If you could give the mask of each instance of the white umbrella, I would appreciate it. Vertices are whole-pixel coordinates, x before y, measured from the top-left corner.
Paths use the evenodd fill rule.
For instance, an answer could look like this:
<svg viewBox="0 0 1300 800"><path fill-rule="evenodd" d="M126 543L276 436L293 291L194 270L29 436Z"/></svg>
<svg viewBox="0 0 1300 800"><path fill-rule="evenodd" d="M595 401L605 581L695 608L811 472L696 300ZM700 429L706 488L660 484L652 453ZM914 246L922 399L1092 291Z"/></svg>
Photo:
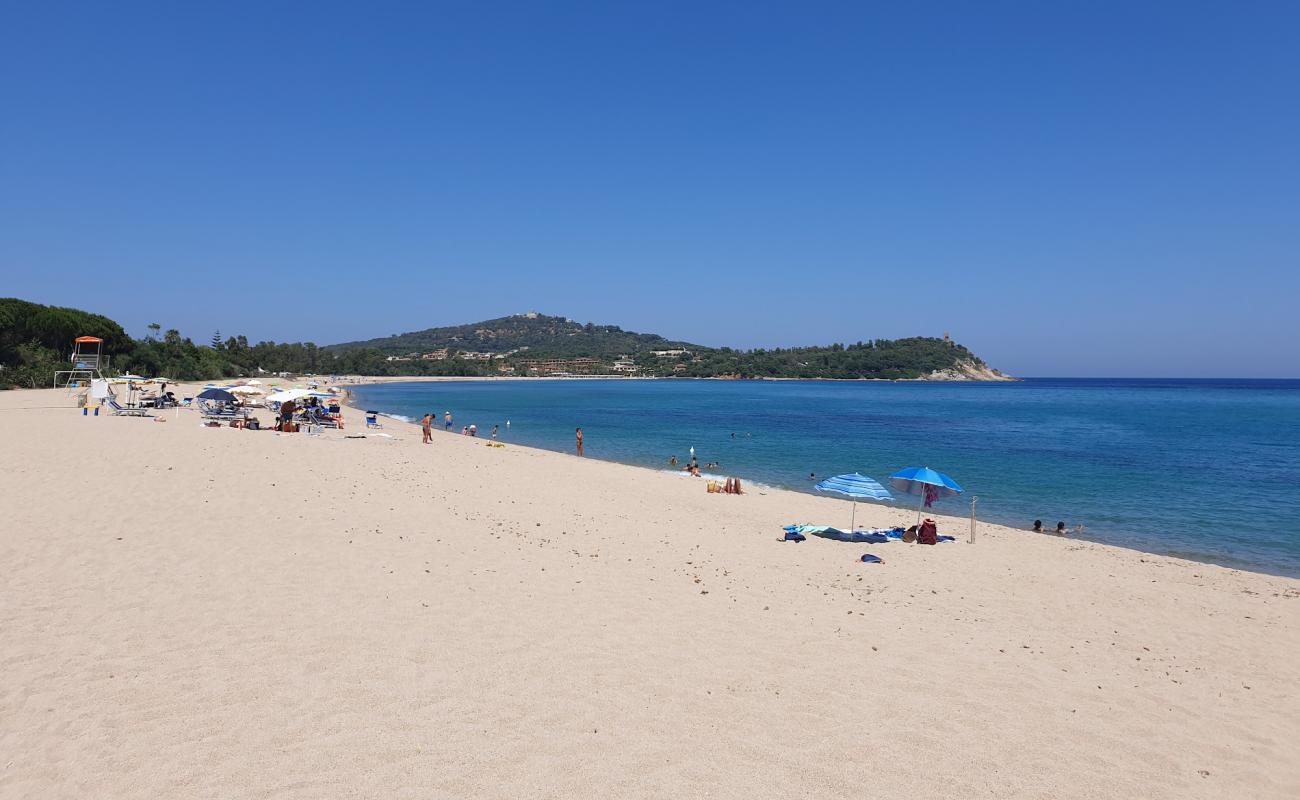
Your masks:
<svg viewBox="0 0 1300 800"><path fill-rule="evenodd" d="M294 389L272 394L266 398L268 403L281 403L302 398L310 395L311 391L299 389Z"/></svg>
<svg viewBox="0 0 1300 800"><path fill-rule="evenodd" d="M232 387L227 390L233 394L259 395L266 394L266 389L259 386L243 385Z"/></svg>

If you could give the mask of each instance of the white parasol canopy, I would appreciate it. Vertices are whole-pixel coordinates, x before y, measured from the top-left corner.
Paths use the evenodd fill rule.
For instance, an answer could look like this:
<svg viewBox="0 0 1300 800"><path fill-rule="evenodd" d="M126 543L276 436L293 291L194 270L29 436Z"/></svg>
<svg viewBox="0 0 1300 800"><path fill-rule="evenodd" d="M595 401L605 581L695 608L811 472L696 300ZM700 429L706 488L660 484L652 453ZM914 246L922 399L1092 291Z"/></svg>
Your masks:
<svg viewBox="0 0 1300 800"><path fill-rule="evenodd" d="M269 395L266 399L268 403L281 403L302 398L310 395L311 391L300 389L293 389Z"/></svg>

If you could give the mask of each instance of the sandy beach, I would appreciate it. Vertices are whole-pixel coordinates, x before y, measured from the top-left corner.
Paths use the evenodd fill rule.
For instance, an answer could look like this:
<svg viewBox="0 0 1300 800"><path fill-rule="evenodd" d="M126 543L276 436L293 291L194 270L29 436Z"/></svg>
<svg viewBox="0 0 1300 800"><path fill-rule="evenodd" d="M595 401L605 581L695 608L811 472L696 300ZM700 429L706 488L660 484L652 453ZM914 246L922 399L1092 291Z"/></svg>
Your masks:
<svg viewBox="0 0 1300 800"><path fill-rule="evenodd" d="M738 497L709 494L698 479L442 433L423 446L418 427L386 419L383 431L366 431L361 412L346 409L346 429L316 436L204 428L193 410L159 411L154 419L82 416L63 391L0 391L0 444L5 472L0 502L0 635L4 639L0 710L0 798L154 798L487 797L1286 798L1300 797L1300 581L983 524L971 545L968 519L937 518L955 544L778 543L783 523L848 524L848 501L768 489ZM859 504L859 525L911 524L914 511ZM884 557L883 566L857 562L864 551Z"/></svg>

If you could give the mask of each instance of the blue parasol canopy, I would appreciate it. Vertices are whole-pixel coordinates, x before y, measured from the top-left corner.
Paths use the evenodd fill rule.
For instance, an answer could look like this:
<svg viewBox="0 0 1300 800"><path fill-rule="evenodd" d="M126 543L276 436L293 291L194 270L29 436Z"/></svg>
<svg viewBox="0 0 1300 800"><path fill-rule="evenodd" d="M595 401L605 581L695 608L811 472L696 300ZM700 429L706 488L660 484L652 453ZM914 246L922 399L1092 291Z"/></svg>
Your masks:
<svg viewBox="0 0 1300 800"><path fill-rule="evenodd" d="M236 402L235 396L229 392L218 388L207 389L197 395L196 399L203 400L208 400L226 403Z"/></svg>
<svg viewBox="0 0 1300 800"><path fill-rule="evenodd" d="M880 483L859 473L851 473L825 479L815 485L816 490L826 492L835 492L859 499L892 500L892 496Z"/></svg>
<svg viewBox="0 0 1300 800"><path fill-rule="evenodd" d="M919 496L923 499L918 507L918 525L920 522L921 509L928 499L932 501L944 497L953 496L964 491L954 480L945 474L926 467L910 467L899 471L890 477L891 486L899 491Z"/></svg>
<svg viewBox="0 0 1300 800"><path fill-rule="evenodd" d="M855 529L856 499L890 500L894 499L883 486L873 479L858 473L851 473L825 479L814 486L816 490L824 492L834 492L851 497L854 501L851 518L850 534Z"/></svg>
<svg viewBox="0 0 1300 800"><path fill-rule="evenodd" d="M915 495L924 495L927 487L933 487L940 497L949 497L964 491L951 477L927 467L910 467L899 471L890 477L891 486L896 489L905 493Z"/></svg>

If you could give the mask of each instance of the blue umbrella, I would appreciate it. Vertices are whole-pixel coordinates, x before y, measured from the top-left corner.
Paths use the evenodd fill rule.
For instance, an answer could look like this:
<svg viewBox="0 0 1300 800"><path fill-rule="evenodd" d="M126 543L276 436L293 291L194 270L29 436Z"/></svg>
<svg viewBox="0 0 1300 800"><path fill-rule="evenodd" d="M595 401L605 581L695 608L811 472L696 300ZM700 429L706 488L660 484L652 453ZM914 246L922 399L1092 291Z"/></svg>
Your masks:
<svg viewBox="0 0 1300 800"><path fill-rule="evenodd" d="M196 399L203 400L209 400L226 403L231 403L236 401L234 395L222 389L216 388L207 389L196 396Z"/></svg>
<svg viewBox="0 0 1300 800"><path fill-rule="evenodd" d="M816 490L824 492L834 492L848 496L853 499L853 505L849 533L853 532L855 525L856 499L893 500L892 496L881 484L870 478L857 473L836 476L825 479L815 485Z"/></svg>
<svg viewBox="0 0 1300 800"><path fill-rule="evenodd" d="M934 499L956 495L964 491L951 477L927 467L910 467L899 471L890 477L890 484L899 491L919 496L923 499L918 507L917 525L920 525L921 510L925 503L928 494Z"/></svg>

